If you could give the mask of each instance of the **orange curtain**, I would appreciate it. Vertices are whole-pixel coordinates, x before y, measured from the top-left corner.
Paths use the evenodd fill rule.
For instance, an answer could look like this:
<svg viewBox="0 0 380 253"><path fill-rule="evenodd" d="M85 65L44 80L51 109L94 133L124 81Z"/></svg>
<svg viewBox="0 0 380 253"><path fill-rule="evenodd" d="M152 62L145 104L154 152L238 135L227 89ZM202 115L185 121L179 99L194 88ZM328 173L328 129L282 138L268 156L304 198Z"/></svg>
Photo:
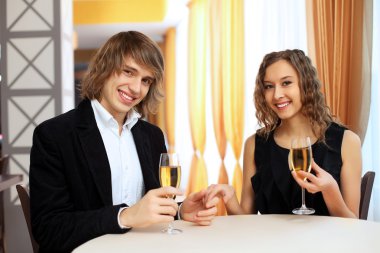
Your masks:
<svg viewBox="0 0 380 253"><path fill-rule="evenodd" d="M244 0L222 0L222 24L221 41L222 79L223 107L224 123L227 139L230 143L236 160L232 183L234 187L239 200L241 199L242 183L242 170L239 161L243 142L244 120L244 32Z"/></svg>
<svg viewBox="0 0 380 253"><path fill-rule="evenodd" d="M165 58L165 98L164 103L165 107L165 124L166 134L168 145L168 152L175 152L175 90L175 74L176 70L175 65L175 44L176 32L175 28L169 28L166 33L165 38L165 48L164 52Z"/></svg>
<svg viewBox="0 0 380 253"><path fill-rule="evenodd" d="M369 115L370 95L370 81L369 77L371 62L371 50L366 43L371 40L371 33L367 29L364 20L364 0L320 0L318 1L312 1L307 3L307 13L313 17L309 21L308 27L313 28L313 33L309 33L309 47L310 55L315 55L315 61L318 72L323 85L322 89L326 97L326 101L332 112L336 116L345 124L358 134L363 140L365 133Z"/></svg>
<svg viewBox="0 0 380 253"><path fill-rule="evenodd" d="M223 108L223 92L222 77L221 54L222 54L221 47L221 33L222 29L221 18L222 5L221 0L215 0L210 2L210 51L211 55L210 59L211 67L210 65L211 72L212 104L213 120L214 132L219 153L221 160L221 164L219 170L218 184L228 184L228 175L225 167L224 160L226 153L226 147L227 143L224 125ZM218 206L218 215L224 215L227 213L222 199Z"/></svg>
<svg viewBox="0 0 380 253"><path fill-rule="evenodd" d="M224 123L227 139L230 143L235 156L236 162L232 182L239 200L240 201L241 196L243 176L241 167L239 163L243 141L244 121L244 0L226 0L222 2L222 38L221 42L222 48L222 73L223 95L223 103Z"/></svg>
<svg viewBox="0 0 380 253"><path fill-rule="evenodd" d="M191 134L194 151L190 171L187 194L207 188L208 184L206 167L203 156L206 138L205 110L206 76L206 38L207 24L206 20L208 1L204 0L193 0L189 5L189 33L188 37L189 41L188 46L188 65L189 69L188 74L189 105Z"/></svg>

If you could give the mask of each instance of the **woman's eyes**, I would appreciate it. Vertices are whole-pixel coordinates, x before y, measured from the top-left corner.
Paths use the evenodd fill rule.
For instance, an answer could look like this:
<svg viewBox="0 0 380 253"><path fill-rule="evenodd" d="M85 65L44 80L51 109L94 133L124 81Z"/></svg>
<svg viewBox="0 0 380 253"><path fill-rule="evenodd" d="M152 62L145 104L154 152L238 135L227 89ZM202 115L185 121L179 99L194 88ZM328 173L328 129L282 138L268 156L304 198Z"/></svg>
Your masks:
<svg viewBox="0 0 380 253"><path fill-rule="evenodd" d="M264 89L269 89L274 88L274 85L269 83L264 83ZM285 81L281 83L281 86L288 86L293 83L292 82L292 81Z"/></svg>
<svg viewBox="0 0 380 253"><path fill-rule="evenodd" d="M273 85L268 83L264 83L264 89L269 89L273 88Z"/></svg>

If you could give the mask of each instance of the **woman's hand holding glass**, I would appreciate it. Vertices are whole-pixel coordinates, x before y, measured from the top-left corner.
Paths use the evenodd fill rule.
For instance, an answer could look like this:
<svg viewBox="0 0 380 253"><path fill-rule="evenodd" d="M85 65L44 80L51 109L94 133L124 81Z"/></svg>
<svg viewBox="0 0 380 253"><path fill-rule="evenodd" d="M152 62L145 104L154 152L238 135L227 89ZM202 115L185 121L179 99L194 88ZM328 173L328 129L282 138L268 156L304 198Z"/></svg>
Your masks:
<svg viewBox="0 0 380 253"><path fill-rule="evenodd" d="M292 172L292 175L299 185L311 193L324 192L328 192L331 188L336 187L338 187L337 183L330 173L327 172L317 165L313 159L312 161L311 168L315 173L315 175L309 172L301 171L296 172ZM303 180L303 178L305 178L308 180Z"/></svg>

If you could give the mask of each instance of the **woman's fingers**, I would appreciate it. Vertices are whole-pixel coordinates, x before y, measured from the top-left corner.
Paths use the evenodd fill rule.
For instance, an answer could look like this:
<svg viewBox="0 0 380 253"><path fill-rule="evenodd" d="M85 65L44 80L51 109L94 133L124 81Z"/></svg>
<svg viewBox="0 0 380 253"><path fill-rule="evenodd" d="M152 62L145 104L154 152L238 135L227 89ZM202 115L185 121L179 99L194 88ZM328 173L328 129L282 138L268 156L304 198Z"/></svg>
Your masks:
<svg viewBox="0 0 380 253"><path fill-rule="evenodd" d="M317 175L323 171L323 169L316 163L315 162L313 158L312 161L312 162L311 166L312 170L316 172Z"/></svg>
<svg viewBox="0 0 380 253"><path fill-rule="evenodd" d="M309 180L312 182L310 182L304 179L314 178L312 179L315 180L316 178L313 174L302 171L297 171L299 172L292 171L292 175L293 177L300 186L300 187L305 188L308 192L313 193L314 193L318 191L312 180Z"/></svg>
<svg viewBox="0 0 380 253"><path fill-rule="evenodd" d="M312 182L315 182L317 179L317 177L311 173L302 171L298 171L297 173L299 178L303 180L304 181L306 181L306 179Z"/></svg>
<svg viewBox="0 0 380 253"><path fill-rule="evenodd" d="M199 217L212 217L216 215L217 211L217 207L215 205L214 207L199 211L196 216Z"/></svg>
<svg viewBox="0 0 380 253"><path fill-rule="evenodd" d="M208 191L205 203L207 203L223 192L223 188L219 185L210 185L207 190Z"/></svg>

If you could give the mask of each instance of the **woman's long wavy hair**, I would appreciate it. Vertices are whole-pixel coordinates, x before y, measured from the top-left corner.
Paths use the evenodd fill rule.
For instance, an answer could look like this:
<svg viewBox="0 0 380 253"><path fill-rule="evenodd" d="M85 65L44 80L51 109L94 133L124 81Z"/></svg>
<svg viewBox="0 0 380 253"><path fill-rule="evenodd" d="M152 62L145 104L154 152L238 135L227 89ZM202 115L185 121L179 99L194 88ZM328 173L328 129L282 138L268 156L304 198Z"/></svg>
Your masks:
<svg viewBox="0 0 380 253"><path fill-rule="evenodd" d="M147 112L155 113L159 104L163 98L162 86L164 71L164 60L160 49L157 44L145 35L136 31L129 31L127 32L121 32L111 37L97 52L92 59L87 72L81 84L80 89L82 98L93 99L99 99L105 83L110 76L114 74L121 74L124 66L126 59L130 57L138 64L146 68L154 74L154 82L152 83L146 96L134 109L145 117Z"/></svg>
<svg viewBox="0 0 380 253"><path fill-rule="evenodd" d="M273 131L281 122L280 118L277 115L267 104L265 98L264 80L267 68L272 64L280 60L285 60L295 69L298 74L301 98L302 107L301 111L304 116L307 117L312 127L312 131L319 140L324 142L326 130L333 120L329 107L325 103L324 96L320 90L321 86L320 80L318 79L317 72L310 59L302 50L295 49L269 53L265 56L260 66L257 76L254 94L254 98L256 109L256 116L260 125L263 126L257 133L263 136L268 137L271 131Z"/></svg>

